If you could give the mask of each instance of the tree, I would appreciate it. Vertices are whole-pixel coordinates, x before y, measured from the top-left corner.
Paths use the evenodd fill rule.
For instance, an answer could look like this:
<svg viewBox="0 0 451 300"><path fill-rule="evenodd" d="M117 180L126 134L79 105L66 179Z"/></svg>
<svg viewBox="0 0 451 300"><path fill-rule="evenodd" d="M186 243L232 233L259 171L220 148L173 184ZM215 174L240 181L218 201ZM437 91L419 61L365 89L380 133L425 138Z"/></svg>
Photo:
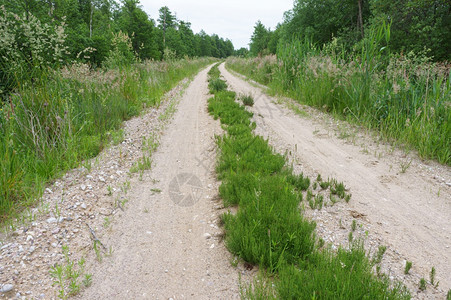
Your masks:
<svg viewBox="0 0 451 300"><path fill-rule="evenodd" d="M254 27L254 31L251 38L250 49L250 55L255 56L259 55L260 54L266 49L267 49L269 40L269 32L261 22L259 19Z"/></svg>
<svg viewBox="0 0 451 300"><path fill-rule="evenodd" d="M163 32L163 46L165 49L166 45L166 33L167 29L171 28L176 29L177 23L176 17L173 15L167 6L166 6L159 8L159 20L158 18L159 27Z"/></svg>
<svg viewBox="0 0 451 300"><path fill-rule="evenodd" d="M118 20L119 28L131 37L134 51L138 54L141 59L147 59L151 58L160 59L160 54L156 46L155 39L153 32L155 26L153 20L149 19L148 15L138 6L139 2L138 0L123 0L123 6L120 11Z"/></svg>

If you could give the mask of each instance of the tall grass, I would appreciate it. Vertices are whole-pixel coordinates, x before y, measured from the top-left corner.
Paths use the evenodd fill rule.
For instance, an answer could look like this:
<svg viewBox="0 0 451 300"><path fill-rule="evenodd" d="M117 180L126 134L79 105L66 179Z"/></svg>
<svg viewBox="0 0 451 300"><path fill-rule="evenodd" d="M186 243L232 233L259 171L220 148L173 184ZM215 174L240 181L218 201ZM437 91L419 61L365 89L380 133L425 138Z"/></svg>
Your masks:
<svg viewBox="0 0 451 300"><path fill-rule="evenodd" d="M42 72L38 80L22 82L0 110L0 219L4 219L33 202L40 194L45 183L56 177L62 172L79 165L82 160L97 155L109 141L112 132L118 129L123 121L137 115L146 107L159 105L161 96L183 78L193 75L210 62L209 58L166 62L155 62L151 61L126 65L119 68L94 71L84 64L77 64L55 71Z"/></svg>
<svg viewBox="0 0 451 300"><path fill-rule="evenodd" d="M375 275L371 269L380 261L372 261L366 256L362 245L357 242L348 249L340 249L336 252L324 248L318 243L314 231L317 224L306 219L299 207L303 197L302 191L309 189L310 181L302 175L293 175L291 169L285 166L285 157L275 153L266 140L253 134L256 125L250 121L252 114L248 112L235 99L237 95L233 92L222 90L209 99L208 110L215 118L219 118L226 131L225 135L216 139L220 150L217 167L218 176L222 181L219 191L226 206L238 206L237 214L227 213L222 217L225 229L225 244L231 252L250 264L258 265L272 277L254 285L243 291L243 296L254 299L408 299L410 296L403 286L390 282L383 274ZM217 71L210 72L211 82L220 79Z"/></svg>
<svg viewBox="0 0 451 300"><path fill-rule="evenodd" d="M371 30L366 38L353 53L346 53L333 42L321 50L307 41L294 41L289 44L279 47L277 56L261 57L248 59L234 58L227 60L227 66L234 70L270 87L273 92L291 97L303 103L314 106L360 124L379 131L384 138L401 143L407 147L416 149L421 157L434 159L444 164L451 164L451 103L450 66L445 64L431 63L428 59L411 53L403 54L389 54L390 27L384 24Z"/></svg>

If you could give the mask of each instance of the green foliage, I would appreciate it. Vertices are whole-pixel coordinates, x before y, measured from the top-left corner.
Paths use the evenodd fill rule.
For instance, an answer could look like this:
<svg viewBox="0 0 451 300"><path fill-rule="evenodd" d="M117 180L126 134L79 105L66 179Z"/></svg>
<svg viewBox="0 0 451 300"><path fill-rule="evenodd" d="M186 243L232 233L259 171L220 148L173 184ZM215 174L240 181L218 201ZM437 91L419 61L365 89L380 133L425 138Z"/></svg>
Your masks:
<svg viewBox="0 0 451 300"><path fill-rule="evenodd" d="M366 256L363 247L358 243L354 243L350 250L339 249L336 254L328 250L321 252L317 252L311 257L310 262L304 268L291 265L285 265L279 272L279 279L276 287L278 298L283 299L411 299L407 290L399 284L392 285L387 276L377 277L372 273L372 266Z"/></svg>
<svg viewBox="0 0 451 300"><path fill-rule="evenodd" d="M56 67L61 64L68 48L64 45L66 36L64 25L57 25L42 23L39 19L32 15L20 15L7 11L4 6L0 6L0 97L4 97L15 88L33 79L38 80L42 79L42 73L46 73L48 68Z"/></svg>
<svg viewBox="0 0 451 300"><path fill-rule="evenodd" d="M412 262L410 261L406 261L405 269L404 270L404 274L408 274L412 266Z"/></svg>
<svg viewBox="0 0 451 300"><path fill-rule="evenodd" d="M113 33L112 45L112 49L109 53L104 63L105 67L110 69L127 67L135 62L137 58L132 46L132 42L129 36L120 31L116 34Z"/></svg>
<svg viewBox="0 0 451 300"><path fill-rule="evenodd" d="M245 106L253 106L254 104L254 100L252 96L250 95L242 95L240 99L241 99L241 100Z"/></svg>

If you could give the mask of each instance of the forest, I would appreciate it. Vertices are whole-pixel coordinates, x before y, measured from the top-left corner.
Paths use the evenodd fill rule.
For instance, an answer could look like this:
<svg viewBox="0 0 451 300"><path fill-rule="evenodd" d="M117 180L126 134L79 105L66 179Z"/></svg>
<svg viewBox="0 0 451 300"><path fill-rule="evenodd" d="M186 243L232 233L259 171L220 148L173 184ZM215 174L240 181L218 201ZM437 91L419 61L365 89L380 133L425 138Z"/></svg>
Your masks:
<svg viewBox="0 0 451 300"><path fill-rule="evenodd" d="M363 40L368 37L369 29L383 22L391 24L390 37L390 50L393 52L406 54L412 51L417 54L421 54L435 61L449 61L451 57L451 5L449 1L443 0L403 0L399 1L377 0L347 0L343 1L323 0L295 0L293 9L286 12L282 23L278 24L275 29L266 28L260 21L256 23L250 44L250 55L255 56L262 54L276 54L278 45L282 46L294 39L308 40L318 46L322 47L333 41L339 46L348 51L360 49Z"/></svg>

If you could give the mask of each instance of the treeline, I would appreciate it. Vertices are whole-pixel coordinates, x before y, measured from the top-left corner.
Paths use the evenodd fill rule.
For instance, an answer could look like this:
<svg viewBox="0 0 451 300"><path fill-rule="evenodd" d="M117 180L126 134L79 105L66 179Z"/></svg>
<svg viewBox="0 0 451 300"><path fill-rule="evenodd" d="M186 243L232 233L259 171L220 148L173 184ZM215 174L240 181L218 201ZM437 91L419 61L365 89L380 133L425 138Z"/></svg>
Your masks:
<svg viewBox="0 0 451 300"><path fill-rule="evenodd" d="M177 57L210 56L220 58L226 57L233 54L233 45L230 40L221 38L217 34L207 35L204 31L194 34L190 22L177 19L174 13L167 7L163 7L157 12L158 16L157 20L150 18L141 6L139 0L93 0L0 0L0 6L3 6L1 14L6 21L1 26L8 26L8 22L17 16L23 19L23 27L33 27L34 16L42 25L47 24L53 27L64 25L65 29L65 44L69 53L67 59L78 59L85 50L90 48L94 51L85 59L94 65L102 65L112 47L112 34L121 31L131 38L133 49L141 59L152 59L159 60L163 58L165 48L171 49ZM28 41L22 40L21 42L25 45Z"/></svg>
<svg viewBox="0 0 451 300"><path fill-rule="evenodd" d="M418 54L429 57L436 61L451 60L451 2L444 0L345 0L341 1L329 0L295 0L293 9L285 13L283 22L273 30L266 28L259 20L255 26L250 45L250 55L255 56L262 54L275 54L279 45L288 43L293 40L306 40L321 47L333 41L340 47L348 51L360 49L364 39L368 37L369 29L384 22L391 24L390 51L397 53L407 53L412 51Z"/></svg>
<svg viewBox="0 0 451 300"><path fill-rule="evenodd" d="M54 68L77 61L87 63L93 67L101 67L116 53L121 53L127 63L132 59L155 60L189 57L201 57L205 56L223 58L233 54L234 48L231 40L220 38L217 34L209 35L202 31L194 35L189 22L178 20L168 7L163 7L157 12L158 16L157 20L150 18L140 5L138 0L72 0L0 0L0 94L10 91L20 82L25 80L24 76L33 78L39 76L40 70L47 67Z"/></svg>

